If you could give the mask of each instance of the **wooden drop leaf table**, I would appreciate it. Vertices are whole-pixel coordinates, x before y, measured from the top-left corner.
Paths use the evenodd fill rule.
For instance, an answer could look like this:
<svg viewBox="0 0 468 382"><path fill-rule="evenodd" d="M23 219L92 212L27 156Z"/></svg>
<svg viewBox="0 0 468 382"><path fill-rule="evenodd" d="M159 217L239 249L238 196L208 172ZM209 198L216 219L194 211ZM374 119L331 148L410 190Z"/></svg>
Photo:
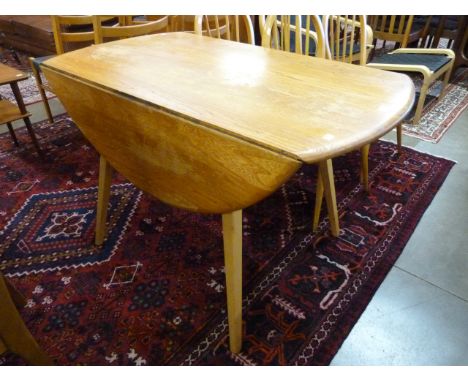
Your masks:
<svg viewBox="0 0 468 382"><path fill-rule="evenodd" d="M303 163L318 163L323 181L332 234L338 235L339 231L331 158L361 147L377 139L395 126L411 108L414 97L414 88L410 79L404 75L274 50L180 32L146 36L117 41L85 48L58 56L44 62L42 68L53 90L83 133L101 155L100 166L96 243L103 243L112 167L144 191L173 206L197 212L222 214L230 348L235 353L242 349L242 210L270 195L292 176Z"/></svg>

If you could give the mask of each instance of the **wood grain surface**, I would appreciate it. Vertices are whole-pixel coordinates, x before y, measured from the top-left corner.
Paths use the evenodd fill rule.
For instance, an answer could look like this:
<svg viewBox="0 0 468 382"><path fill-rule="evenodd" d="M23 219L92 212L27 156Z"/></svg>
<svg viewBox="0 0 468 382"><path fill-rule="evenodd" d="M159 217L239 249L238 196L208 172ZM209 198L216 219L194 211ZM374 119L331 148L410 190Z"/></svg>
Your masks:
<svg viewBox="0 0 468 382"><path fill-rule="evenodd" d="M94 46L62 55L46 61L43 66L79 79L95 86L140 102L182 118L301 161L309 163L336 156L375 140L391 129L406 115L413 103L414 89L412 81L405 75L299 55L181 32L138 37Z"/></svg>

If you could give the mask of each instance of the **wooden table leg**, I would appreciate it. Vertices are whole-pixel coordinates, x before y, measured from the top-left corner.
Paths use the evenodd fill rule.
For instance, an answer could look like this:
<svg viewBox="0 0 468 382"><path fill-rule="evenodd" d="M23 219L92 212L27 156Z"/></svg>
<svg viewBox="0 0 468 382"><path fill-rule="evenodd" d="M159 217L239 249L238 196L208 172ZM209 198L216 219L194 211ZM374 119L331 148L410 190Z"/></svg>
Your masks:
<svg viewBox="0 0 468 382"><path fill-rule="evenodd" d="M320 168L319 167L317 178L316 194L314 210L313 222L313 226L312 229L314 233L317 230L320 218L321 208L323 200L323 197L324 189L322 177L320 172Z"/></svg>
<svg viewBox="0 0 468 382"><path fill-rule="evenodd" d="M111 182L113 170L105 158L101 154L100 159L99 175L98 188L98 199L97 204L96 223L95 244L100 246L103 242L106 234L106 228L107 212L110 195Z"/></svg>
<svg viewBox="0 0 468 382"><path fill-rule="evenodd" d="M329 219L330 223L330 227L332 235L336 237L339 236L339 224L337 208L336 199L333 171L332 160L328 159L319 163L320 175L322 179L324 188L325 197L327 205Z"/></svg>
<svg viewBox="0 0 468 382"><path fill-rule="evenodd" d="M33 365L53 365L48 356L43 352L25 325L12 300L3 276L0 273L0 299L1 303L0 308L0 350L8 350L20 356Z"/></svg>
<svg viewBox="0 0 468 382"><path fill-rule="evenodd" d="M368 158L370 146L370 144L367 144L361 148L361 181L365 191L369 192L368 175Z"/></svg>
<svg viewBox="0 0 468 382"><path fill-rule="evenodd" d="M227 308L228 312L229 336L230 350L234 353L240 353L242 345L242 209L231 213L222 214L223 235L224 243L225 275L226 279Z"/></svg>
<svg viewBox="0 0 468 382"><path fill-rule="evenodd" d="M401 153L402 141L402 129L403 131L402 123L399 123L396 128L397 136L397 140L398 152Z"/></svg>

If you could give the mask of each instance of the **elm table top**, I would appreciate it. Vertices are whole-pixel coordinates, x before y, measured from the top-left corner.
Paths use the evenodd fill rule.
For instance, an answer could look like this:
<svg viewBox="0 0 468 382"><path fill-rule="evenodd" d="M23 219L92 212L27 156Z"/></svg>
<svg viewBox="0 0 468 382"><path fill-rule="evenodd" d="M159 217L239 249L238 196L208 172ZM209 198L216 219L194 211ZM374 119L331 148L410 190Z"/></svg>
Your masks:
<svg viewBox="0 0 468 382"><path fill-rule="evenodd" d="M59 56L46 62L46 66L117 93L126 95L229 134L271 149L305 162L314 162L326 156L332 157L380 137L395 125L409 110L413 102L414 90L411 80L405 75L317 58L307 57L270 49L184 33L170 33L135 38L94 46Z"/></svg>
<svg viewBox="0 0 468 382"><path fill-rule="evenodd" d="M405 75L227 41L180 32L137 37L93 46L54 57L44 62L42 68L52 87L84 134L111 165L139 187L172 205L201 212L226 212L244 208L269 195L290 177L302 163L318 162L360 147L378 138L394 127L408 112L414 100L413 82Z"/></svg>

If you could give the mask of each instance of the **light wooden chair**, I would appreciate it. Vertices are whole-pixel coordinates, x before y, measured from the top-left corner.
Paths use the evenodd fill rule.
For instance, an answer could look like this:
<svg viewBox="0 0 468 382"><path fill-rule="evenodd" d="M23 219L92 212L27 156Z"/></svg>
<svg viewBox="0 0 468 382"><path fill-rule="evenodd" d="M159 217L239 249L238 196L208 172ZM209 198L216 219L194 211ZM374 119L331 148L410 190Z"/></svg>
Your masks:
<svg viewBox="0 0 468 382"><path fill-rule="evenodd" d="M246 15L195 15L193 23L193 29L195 34L218 38L223 39L240 42L245 42L250 44L254 44L254 31L252 22L250 16ZM187 25L187 21L185 21L185 25Z"/></svg>
<svg viewBox="0 0 468 382"><path fill-rule="evenodd" d="M128 38L133 37L164 32L168 32L168 24L169 16L151 17L142 17L140 18L132 16L119 16L119 22L113 25L107 25L104 23L109 16L92 16L93 27L94 31L94 37L97 44L118 39Z"/></svg>
<svg viewBox="0 0 468 382"><path fill-rule="evenodd" d="M438 99L443 98L451 74L454 63L455 55L453 51L449 49L425 48L404 48L408 43L416 39L413 34L411 26L413 19L410 15L407 20L404 16L400 16L399 30L403 28L404 32L401 42L402 48L398 49L374 58L367 64L367 66L379 69L401 72L413 72L422 74L423 80L419 98L413 119L414 124L418 123L421 117L425 101L429 87L438 79L444 76L442 89ZM393 16L389 23L392 28Z"/></svg>
<svg viewBox="0 0 468 382"><path fill-rule="evenodd" d="M340 15L324 15L322 19L326 51L326 58L351 64L366 65L367 60L372 48L372 29L367 25L365 16L361 15L344 16ZM317 230L319 222L324 190L322 176L319 170L317 183L313 222L313 231ZM361 181L366 191L368 191L368 156L370 147L370 143L361 148Z"/></svg>
<svg viewBox="0 0 468 382"><path fill-rule="evenodd" d="M321 20L317 15L270 15L268 16L260 15L259 20L263 47L281 50L294 54L298 54L323 58L327 58L327 51L326 40ZM316 200L314 214L313 231L318 224L324 191L324 182L327 182L329 191L325 196L327 199L327 205L334 206L334 210L328 212L330 223L330 228L334 236L338 236L339 232L339 225L338 214L336 208L336 197L334 183L332 176L333 172L332 160L331 158L319 164L319 170L317 180Z"/></svg>
<svg viewBox="0 0 468 382"><path fill-rule="evenodd" d="M396 47L406 48L408 45L416 42L423 37L424 30L424 26L419 24L413 24L414 19L414 15L374 15L369 17L368 23L373 30L374 40L373 44L375 45L377 39L385 41L392 41L396 43Z"/></svg>
<svg viewBox="0 0 468 382"><path fill-rule="evenodd" d="M322 25L318 16L312 15L270 15L268 16L260 15L259 20L263 47L270 48L306 55L314 56L324 58L326 54Z"/></svg>
<svg viewBox="0 0 468 382"><path fill-rule="evenodd" d="M56 50L57 54L62 54L66 51L89 45L95 42L95 37L92 28L92 16L51 16L52 28ZM53 92L49 86L42 81L40 64L53 56L45 56L43 57L30 57L29 59L32 71L34 77L50 123L53 123L53 118L45 91Z"/></svg>
<svg viewBox="0 0 468 382"><path fill-rule="evenodd" d="M26 302L24 297L6 280L0 272L0 299L1 303L0 308L0 354L7 352L11 352L23 358L32 365L54 365L49 357L42 351L24 323L20 315L17 310L17 307L24 306Z"/></svg>
<svg viewBox="0 0 468 382"><path fill-rule="evenodd" d="M326 44L326 58L353 64L366 65L368 57L373 46L371 43L373 35L372 29L367 25L365 16L361 15L346 16L330 15L322 16L322 21L324 29Z"/></svg>

